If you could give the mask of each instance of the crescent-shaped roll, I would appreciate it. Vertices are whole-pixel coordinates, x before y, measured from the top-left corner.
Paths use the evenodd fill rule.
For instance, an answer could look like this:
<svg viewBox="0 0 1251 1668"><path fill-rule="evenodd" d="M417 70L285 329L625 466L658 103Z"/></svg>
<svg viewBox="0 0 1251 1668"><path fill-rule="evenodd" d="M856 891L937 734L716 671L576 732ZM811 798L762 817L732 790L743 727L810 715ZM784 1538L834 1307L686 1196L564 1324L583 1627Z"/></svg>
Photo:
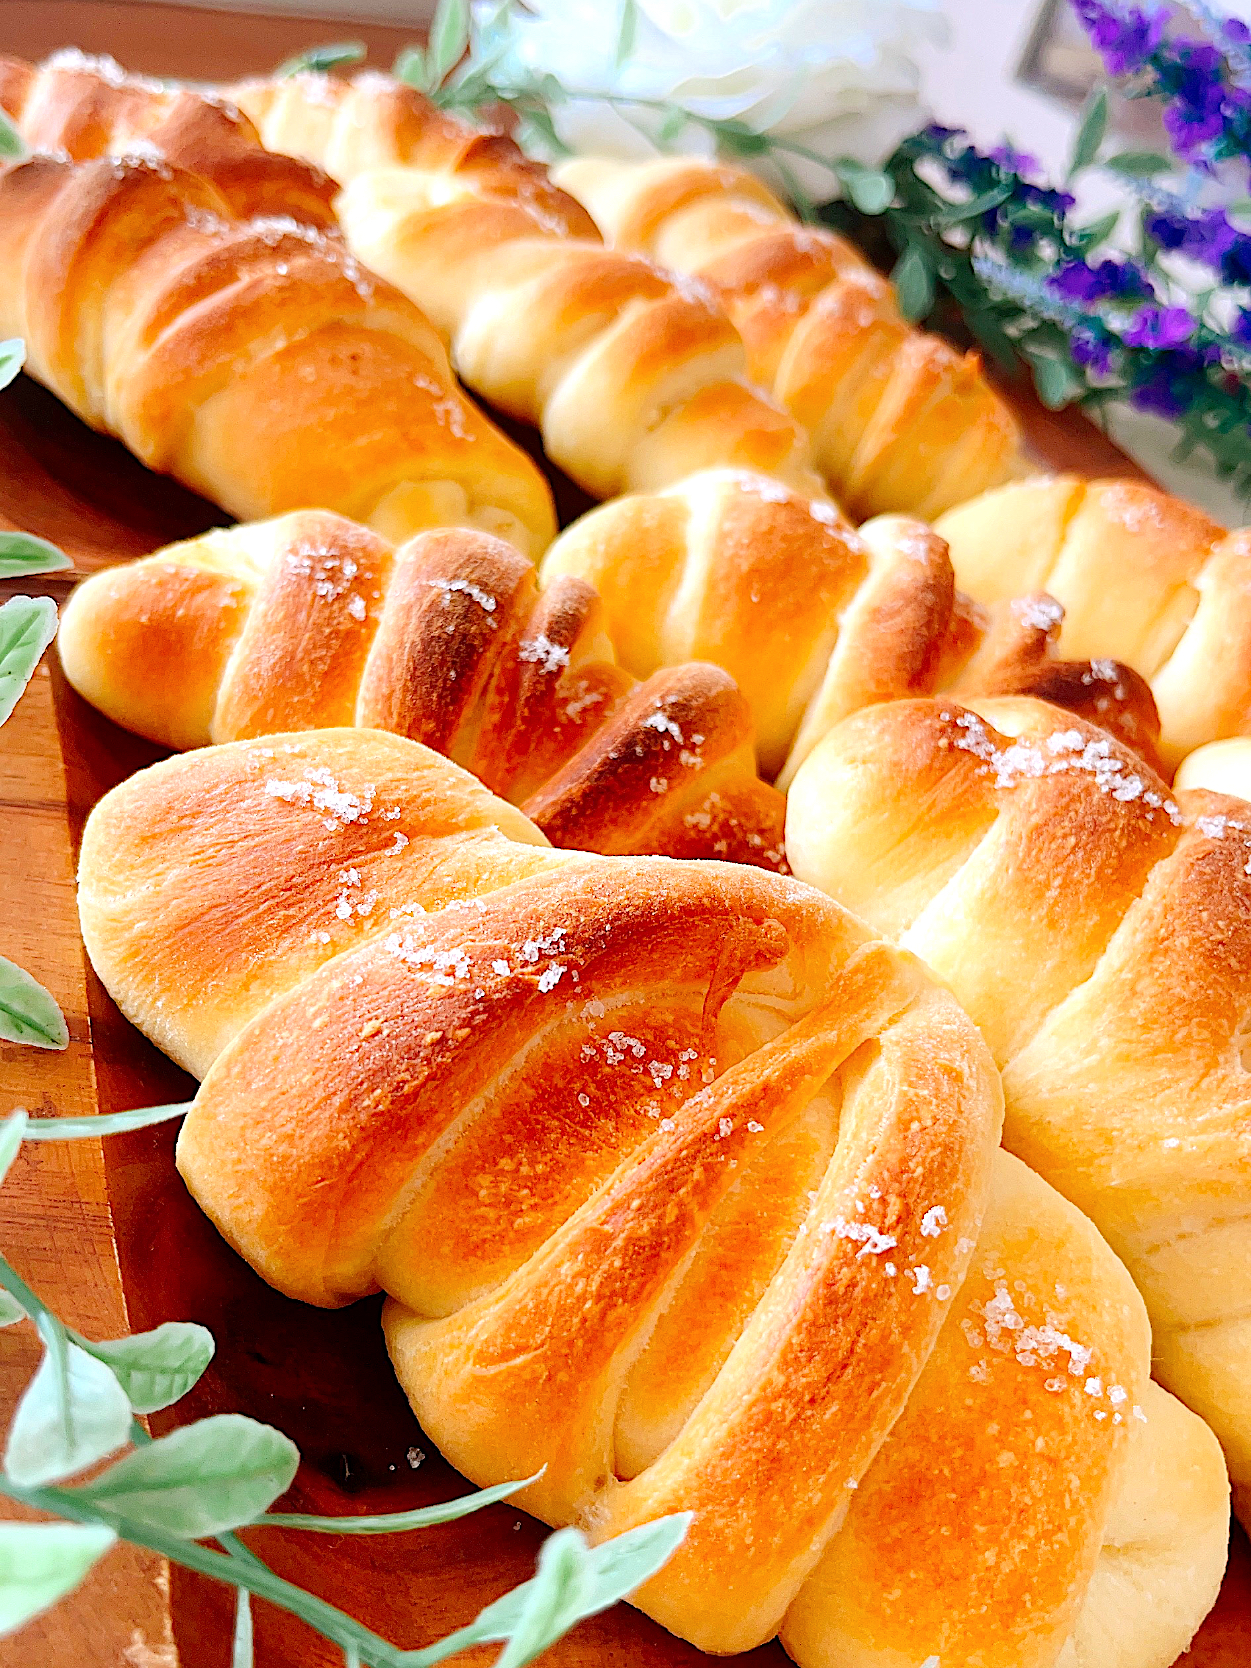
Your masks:
<svg viewBox="0 0 1251 1668"><path fill-rule="evenodd" d="M1153 763L1157 720L1150 692L1138 674L1113 660L1063 661L1055 657L1063 611L1046 595L1020 596L990 610L959 594L945 542L924 524L902 516L879 516L857 531L834 507L747 471L704 470L657 494L632 495L592 510L560 535L542 561L545 585L574 575L596 586L604 601L606 627L623 665L638 677L692 658L714 662L731 674L752 706L762 769L786 787L811 749L840 718L873 702L949 688L987 693L1032 693L1107 726Z"/></svg>
<svg viewBox="0 0 1251 1668"><path fill-rule="evenodd" d="M1126 662L1150 682L1160 715L1162 757L1171 771L1190 750L1215 740L1251 732L1251 529L1229 533L1196 507L1135 480L1086 480L1067 475L1017 482L963 504L942 517L937 528L949 544L958 583L986 603L1030 588L1045 588L1065 606L1061 650L1078 656L1110 654Z"/></svg>
<svg viewBox="0 0 1251 1668"><path fill-rule="evenodd" d="M655 488L707 465L732 464L761 470L815 494L821 491L806 434L780 405L746 383L743 342L709 287L673 275L626 251L606 250L588 215L508 138L475 129L390 77L368 72L348 80L314 73L230 88L269 148L318 162L345 186L335 205L348 243L359 258L413 298L442 332L462 380L493 405L540 428L547 454L595 497Z"/></svg>
<svg viewBox="0 0 1251 1668"><path fill-rule="evenodd" d="M265 151L250 120L231 102L202 91L126 74L114 60L69 49L56 52L40 65L0 55L0 108L13 122L29 149L86 162L109 154L159 158L210 179L240 218L281 214L327 231L337 228L332 203L337 188L326 173L305 161Z"/></svg>
<svg viewBox="0 0 1251 1668"><path fill-rule="evenodd" d="M338 240L287 217L238 218L213 182L156 158L106 158L80 163L39 155L0 171L0 334L25 339L28 370L94 428L117 435L147 466L173 475L242 519L318 504L350 514L393 539L442 524L475 526L508 538L536 556L556 531L550 493L538 467L469 403L455 384L439 337L412 302L359 266Z"/></svg>
<svg viewBox="0 0 1251 1668"><path fill-rule="evenodd" d="M798 773L788 798L787 841L792 867L926 960L977 1022L1005 1075L1005 1144L1091 1217L1132 1273L1152 1316L1156 1376L1211 1424L1223 1444L1243 1513L1251 1507L1251 1105L1247 1039L1251 1026L1251 804L1207 791L1172 794L1137 758L1095 729L1036 701L978 700L975 710L946 699L890 703L853 716L828 734Z"/></svg>
<svg viewBox="0 0 1251 1668"><path fill-rule="evenodd" d="M801 1667L953 1660L1038 1668L1108 1668L1090 1642L1120 1628L1118 1668L1160 1668L1185 1646L1220 1583L1228 1500L1218 1447L1199 1421L1150 1385L1147 1319L1127 1275L1087 1221L1015 1160L995 1156L1001 1093L984 1042L925 968L812 889L745 867L553 852L519 814L428 749L384 732L333 729L211 747L140 772L100 801L83 832L81 916L92 961L125 1013L204 1080L180 1136L178 1162L192 1192L232 1244L283 1292L335 1305L383 1288L388 1347L423 1426L462 1472L483 1483L545 1472L518 1500L550 1523L579 1522L596 1540L675 1510L694 1514L682 1547L633 1602L704 1650L747 1650L779 1630ZM353 871L370 890L366 910L339 908Z"/></svg>
<svg viewBox="0 0 1251 1668"><path fill-rule="evenodd" d="M904 321L890 286L846 240L823 228L803 225L757 176L745 169L687 156L626 163L584 156L560 165L554 178L587 208L611 246L637 251L711 286L745 340L751 378L770 390L811 435L818 464L836 497L860 518L895 510L928 518L1006 479L1017 467L1019 435L1013 414L985 380L977 354L964 354Z"/></svg>
<svg viewBox="0 0 1251 1668"><path fill-rule="evenodd" d="M582 580L566 578L539 595L533 564L499 539L465 530L426 533L397 550L368 529L328 512L306 511L210 533L88 578L71 595L58 631L61 661L72 686L114 721L167 746L185 748L284 731L356 724L406 735L456 760L496 792L522 806L555 843L606 852L649 852L782 866L783 799L756 776L750 709L727 675L713 665L688 664L659 671L640 685L616 664L595 592Z"/></svg>

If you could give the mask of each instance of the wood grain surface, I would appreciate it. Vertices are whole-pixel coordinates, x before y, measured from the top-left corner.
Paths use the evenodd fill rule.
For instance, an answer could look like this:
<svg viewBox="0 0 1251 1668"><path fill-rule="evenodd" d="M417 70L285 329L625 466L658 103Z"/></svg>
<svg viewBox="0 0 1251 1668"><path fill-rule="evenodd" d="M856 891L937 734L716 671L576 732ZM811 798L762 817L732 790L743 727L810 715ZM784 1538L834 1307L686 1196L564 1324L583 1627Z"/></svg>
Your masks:
<svg viewBox="0 0 1251 1668"><path fill-rule="evenodd" d="M100 1142L27 1145L5 1184L0 1222L6 1255L73 1326L101 1338L176 1318L201 1320L218 1337L218 1356L194 1393L153 1427L225 1410L243 1411L289 1431L305 1457L287 1508L328 1513L398 1510L452 1496L469 1487L441 1461L416 1424L385 1359L375 1300L333 1314L305 1308L273 1293L225 1246L186 1194L172 1163L173 1130L166 1126ZM67 1015L72 1042L61 1055L0 1043L0 1116L19 1104L41 1113L82 1113L184 1098L194 1086L118 1015L86 963L77 929L72 877L75 849L84 818L103 791L158 755L90 710L59 678L53 653L0 736L0 949L50 987ZM215 507L139 466L116 442L92 433L25 377L0 398L0 524L25 527L62 545L80 575L227 520ZM419 1646L468 1621L483 1604L530 1573L543 1529L506 1505L424 1534L382 1538L304 1537L281 1531L255 1532L253 1544L276 1569L339 1604L401 1646ZM115 1549L75 1595L0 1647L0 1668L227 1668L233 1595L131 1548ZM36 56L67 42L109 52L150 73L226 76L262 68L304 45L343 32L317 22L84 0L0 1L0 50ZM707 1659L625 1606L581 1626L546 1658L556 1668L693 1668ZM1080 416L1051 414L1020 389L1012 391L1039 465L1098 473L1140 473ZM1221 1601L1187 1657L1184 1668L1247 1668L1251 1660L1251 1557L1239 1532ZM328 1668L343 1658L296 1621L263 1604L255 1607L260 1668ZM38 1359L31 1327L0 1331L0 1409L9 1409ZM384 64L408 31L352 27ZM558 475L553 480L564 522L587 505L584 495ZM737 1660L781 1668L785 1656L775 1644ZM69 581L57 576L24 585L63 598Z"/></svg>

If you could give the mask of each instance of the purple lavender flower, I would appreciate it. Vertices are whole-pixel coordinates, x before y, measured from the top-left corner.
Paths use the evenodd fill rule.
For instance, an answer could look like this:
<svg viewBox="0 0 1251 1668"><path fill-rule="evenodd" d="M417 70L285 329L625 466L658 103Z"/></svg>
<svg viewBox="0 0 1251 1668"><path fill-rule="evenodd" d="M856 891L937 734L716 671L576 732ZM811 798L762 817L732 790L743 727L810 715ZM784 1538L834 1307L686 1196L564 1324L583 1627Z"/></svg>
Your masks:
<svg viewBox="0 0 1251 1668"><path fill-rule="evenodd" d="M1178 379L1167 366L1161 365L1152 370L1147 377L1132 390L1129 397L1130 403L1140 410L1175 419L1185 411L1189 403L1186 391Z"/></svg>
<svg viewBox="0 0 1251 1668"><path fill-rule="evenodd" d="M1104 299L1150 299L1155 295L1144 272L1132 262L1107 259L1093 266L1081 261L1069 261L1046 279L1048 287L1056 294L1068 300L1088 302Z"/></svg>
<svg viewBox="0 0 1251 1668"><path fill-rule="evenodd" d="M1216 208L1188 213L1180 202L1175 205L1170 201L1167 206L1150 211L1144 218L1144 227L1148 235L1165 250L1178 251L1209 266L1228 284L1251 284L1251 236L1236 228L1221 209Z"/></svg>
<svg viewBox="0 0 1251 1668"><path fill-rule="evenodd" d="M991 161L1004 170L1022 176L1041 173L1041 163L1033 154L1019 150L1007 142L996 147L989 153Z"/></svg>
<svg viewBox="0 0 1251 1668"><path fill-rule="evenodd" d="M1122 336L1127 345L1163 349L1177 348L1188 342L1194 331L1195 321L1184 306L1162 308L1149 306L1141 309Z"/></svg>
<svg viewBox="0 0 1251 1668"><path fill-rule="evenodd" d="M1099 375L1107 375L1111 369L1112 362L1111 343L1107 338L1084 326L1078 326L1070 336L1070 354L1075 363L1088 368Z"/></svg>
<svg viewBox="0 0 1251 1668"><path fill-rule="evenodd" d="M1230 333L1232 340L1242 346L1251 347L1251 310L1241 309L1238 314L1231 328Z"/></svg>
<svg viewBox="0 0 1251 1668"><path fill-rule="evenodd" d="M1075 12L1086 28L1093 45L1103 58L1110 72L1115 75L1127 74L1144 66L1163 36L1168 14L1162 9L1147 11L1131 6L1115 6L1101 3L1097 0L1073 0Z"/></svg>

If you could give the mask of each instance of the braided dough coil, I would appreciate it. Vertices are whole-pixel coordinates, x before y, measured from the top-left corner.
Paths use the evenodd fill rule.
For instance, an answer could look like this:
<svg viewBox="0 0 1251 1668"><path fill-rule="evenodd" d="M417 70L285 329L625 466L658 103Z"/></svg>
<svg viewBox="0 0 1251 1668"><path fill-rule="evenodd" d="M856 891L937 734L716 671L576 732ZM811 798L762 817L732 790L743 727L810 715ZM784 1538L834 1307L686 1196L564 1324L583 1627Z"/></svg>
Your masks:
<svg viewBox="0 0 1251 1668"><path fill-rule="evenodd" d="M550 1522L578 1521L599 1538L676 1508L695 1513L686 1542L634 1602L700 1647L728 1652L760 1644L777 1629L803 1668L977 1658L1022 1668L1108 1668L1099 1641L1116 1638L1118 1668L1162 1668L1186 1642L1215 1591L1224 1557L1226 1486L1211 1435L1147 1381L1148 1339L1140 1299L1088 1222L1012 1159L992 1160L1000 1098L984 1045L964 1015L922 969L812 890L747 868L551 852L533 826L447 761L384 732L336 730L218 746L142 771L100 802L84 833L79 899L91 958L123 1010L204 1081L180 1138L179 1164L193 1192L233 1244L280 1290L326 1305L385 1288L387 1344L424 1427L464 1473L484 1483L548 1468L523 1503ZM1081 1376L1098 1374L1125 1399L1103 1419Z"/></svg>
<svg viewBox="0 0 1251 1668"><path fill-rule="evenodd" d="M787 207L750 171L695 158L679 157L632 163L580 157L560 166L554 177L588 208L610 245L643 252L668 268L693 275L713 287L745 341L751 377L770 390L812 435L815 457L835 496L858 517L899 510L928 518L1004 480L1015 468L1020 435L1009 409L985 381L977 354L961 354L935 336L915 329L901 317L891 288L847 241L824 229L801 225Z"/></svg>
<svg viewBox="0 0 1251 1668"><path fill-rule="evenodd" d="M362 269L337 240L287 217L239 219L214 183L157 158L105 159L80 163L39 156L0 172L0 334L25 338L28 369L92 427L118 436L146 465L174 476L244 519L317 503L353 515L396 539L433 525L465 523L506 537L536 556L556 531L550 493L538 468L460 395L438 336L409 300Z"/></svg>
<svg viewBox="0 0 1251 1668"><path fill-rule="evenodd" d="M265 152L252 122L231 102L205 93L126 74L114 60L69 49L55 53L38 67L17 58L0 57L0 106L17 127L28 148L82 162L110 155L146 156L186 168L213 182L238 218L282 214L329 232L337 227L333 207L336 185L321 169L298 159Z"/></svg>
<svg viewBox="0 0 1251 1668"><path fill-rule="evenodd" d="M386 77L368 73L348 81L316 74L231 88L271 149L318 161L345 186L335 206L349 244L360 259L418 301L450 344L456 369L469 386L500 409L541 428L546 454L596 497L654 489L706 465L733 464L762 470L812 493L821 492L806 435L786 412L744 381L744 344L709 288L661 271L642 257L605 249L589 217L504 136L485 134L439 111L417 91Z"/></svg>
<svg viewBox="0 0 1251 1668"><path fill-rule="evenodd" d="M750 710L726 673L711 665L685 665L659 672L640 685L615 663L595 592L581 580L564 578L539 595L533 565L502 541L461 529L422 535L397 551L370 531L330 512L304 511L271 521L217 531L89 578L76 589L62 616L58 650L71 684L112 720L168 746L184 748L289 730L354 724L404 734L452 758L528 813L555 843L607 852L653 852L782 866L783 799L756 776Z"/></svg>
<svg viewBox="0 0 1251 1668"><path fill-rule="evenodd" d="M630 496L593 510L560 535L542 562L544 584L575 575L594 585L604 599L606 625L623 665L639 677L691 658L712 661L732 674L754 711L762 769L786 787L815 744L841 717L875 702L942 688L1036 694L1107 726L1153 762L1157 721L1151 693L1138 675L1114 661L1061 661L1054 657L1063 611L1047 596L1019 596L995 611L976 607L958 592L945 542L926 526L903 516L880 516L856 532L835 508L750 473L725 469L700 472L659 494Z"/></svg>
<svg viewBox="0 0 1251 1668"><path fill-rule="evenodd" d="M1208 791L1170 795L1163 782L1105 735L1037 701L979 700L974 711L947 700L892 703L852 716L828 735L798 773L788 800L787 841L793 868L925 959L976 1021L1005 1073L1005 1144L1089 1215L1127 1264L1153 1317L1155 1370L1162 1382L1207 1419L1223 1443L1241 1510L1251 1507L1251 1105L1246 1062L1251 1013L1251 806Z"/></svg>
<svg viewBox="0 0 1251 1668"><path fill-rule="evenodd" d="M949 544L958 582L980 600L990 602L1023 589L1046 588L1065 606L1060 648L1075 655L1115 655L1149 680L1161 717L1161 752L1170 771L1192 748L1251 730L1251 529L1229 533L1192 505L1136 481L1057 476L1016 483L984 495L944 515L937 528Z"/></svg>

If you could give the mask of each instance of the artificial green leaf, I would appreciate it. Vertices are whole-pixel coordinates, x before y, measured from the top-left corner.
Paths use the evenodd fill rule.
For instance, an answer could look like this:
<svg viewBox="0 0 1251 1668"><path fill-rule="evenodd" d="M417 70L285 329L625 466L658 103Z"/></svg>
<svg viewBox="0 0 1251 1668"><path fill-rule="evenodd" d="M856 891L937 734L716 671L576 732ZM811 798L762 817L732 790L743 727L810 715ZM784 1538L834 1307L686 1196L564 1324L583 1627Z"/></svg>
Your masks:
<svg viewBox="0 0 1251 1668"><path fill-rule="evenodd" d="M935 295L932 267L918 245L910 244L903 252L891 275L900 308L905 318L913 322L923 319L933 307Z"/></svg>
<svg viewBox="0 0 1251 1668"><path fill-rule="evenodd" d="M27 148L16 127L6 112L0 109L0 157L11 159L20 159L27 155Z"/></svg>
<svg viewBox="0 0 1251 1668"><path fill-rule="evenodd" d="M0 1287L0 1328L4 1328L26 1318L26 1311L18 1300L4 1288Z"/></svg>
<svg viewBox="0 0 1251 1668"><path fill-rule="evenodd" d="M537 1480L541 1472L524 1480L497 1485L482 1491L424 1508L372 1516L316 1516L301 1514L268 1514L258 1520L258 1525L299 1529L311 1532L366 1535L405 1532L435 1526L458 1519L507 1498Z"/></svg>
<svg viewBox="0 0 1251 1668"><path fill-rule="evenodd" d="M566 1528L550 1536L542 1546L536 1575L530 1583L526 1602L507 1643L494 1668L522 1668L565 1634L582 1617L587 1587L588 1550L584 1538L576 1529Z"/></svg>
<svg viewBox="0 0 1251 1668"><path fill-rule="evenodd" d="M367 54L367 49L363 42L350 41L335 43L329 43L309 49L283 62L274 73L276 78L282 79L305 73L326 73L338 67L362 62Z"/></svg>
<svg viewBox="0 0 1251 1668"><path fill-rule="evenodd" d="M427 65L425 53L420 46L414 45L402 49L394 61L391 73L399 80L421 91L427 89Z"/></svg>
<svg viewBox="0 0 1251 1668"><path fill-rule="evenodd" d="M231 1668L254 1668L253 1629L249 1593L241 1588L237 1590L234 1631L232 1645Z"/></svg>
<svg viewBox="0 0 1251 1668"><path fill-rule="evenodd" d="M1175 164L1161 153L1147 150L1120 152L1103 160L1101 166L1128 177L1150 177L1173 168Z"/></svg>
<svg viewBox="0 0 1251 1668"><path fill-rule="evenodd" d="M0 389L6 387L17 377L25 361L25 342L20 338L11 338L0 342Z"/></svg>
<svg viewBox="0 0 1251 1668"><path fill-rule="evenodd" d="M71 566L70 559L54 545L43 539L25 532L0 530L0 578L4 578L62 570Z"/></svg>
<svg viewBox="0 0 1251 1668"><path fill-rule="evenodd" d="M635 1528L590 1550L584 1557L582 1599L576 1621L601 1613L640 1587L666 1563L684 1537L693 1515L688 1512L675 1514ZM509 1640L525 1612L534 1581L518 1586L484 1609L473 1622L426 1653L431 1662L474 1644Z"/></svg>
<svg viewBox="0 0 1251 1668"><path fill-rule="evenodd" d="M2 1182L17 1155L25 1135L28 1122L28 1115L24 1108L17 1108L0 1126L0 1182Z"/></svg>
<svg viewBox="0 0 1251 1668"><path fill-rule="evenodd" d="M881 215L891 205L895 194L895 184L893 178L883 171L866 167L850 159L842 159L836 165L836 173L849 199L860 212L872 216Z"/></svg>
<svg viewBox="0 0 1251 1668"><path fill-rule="evenodd" d="M7 720L30 679L43 653L55 636L58 620L56 605L51 598L16 596L0 607L0 725Z"/></svg>
<svg viewBox="0 0 1251 1668"><path fill-rule="evenodd" d="M132 1109L117 1113L77 1117L54 1117L31 1119L23 1135L28 1140L94 1139L130 1131L185 1116L194 1103L187 1102Z"/></svg>
<svg viewBox="0 0 1251 1668"><path fill-rule="evenodd" d="M1038 358L1032 362L1034 380L1041 402L1050 409L1059 409L1070 402L1082 386L1081 380L1071 365L1058 359Z"/></svg>
<svg viewBox="0 0 1251 1668"><path fill-rule="evenodd" d="M440 0L430 27L429 42L430 82L434 86L440 85L462 56L469 42L470 24L469 8L466 0Z"/></svg>
<svg viewBox="0 0 1251 1668"><path fill-rule="evenodd" d="M637 33L638 16L637 11L637 0L622 0L622 4L618 36L615 51L615 67L619 70L627 64L633 52Z"/></svg>
<svg viewBox="0 0 1251 1668"><path fill-rule="evenodd" d="M52 1050L64 1050L69 1044L68 1030L63 1014L51 993L28 973L6 958L0 956L0 1039Z"/></svg>
<svg viewBox="0 0 1251 1668"><path fill-rule="evenodd" d="M1116 229L1120 219L1120 211L1111 212L1097 220L1078 229L1078 234L1085 250L1093 249L1105 241Z"/></svg>
<svg viewBox="0 0 1251 1668"><path fill-rule="evenodd" d="M518 125L515 137L522 149L532 153L541 151L545 146L554 156L567 156L571 154L569 148L560 137L547 111L536 108Z"/></svg>
<svg viewBox="0 0 1251 1668"><path fill-rule="evenodd" d="M83 1525L54 1522L50 1523L0 1523L0 1636L6 1636L77 1588L94 1564L112 1547L118 1537L104 1525Z"/></svg>
<svg viewBox="0 0 1251 1668"><path fill-rule="evenodd" d="M99 1508L156 1531L188 1539L201 1539L252 1521L292 1484L299 1461L298 1449L282 1432L239 1414L225 1414L197 1421L132 1452L76 1492Z"/></svg>
<svg viewBox="0 0 1251 1668"><path fill-rule="evenodd" d="M1085 104L1073 145L1068 172L1069 179L1081 170L1093 163L1102 144L1106 132L1108 117L1108 101L1106 88L1101 86L1092 93Z"/></svg>
<svg viewBox="0 0 1251 1668"><path fill-rule="evenodd" d="M970 220L979 218L990 210L1007 201L1013 190L1011 184L1001 184L961 204L956 204L932 216L932 223L937 226L954 226Z"/></svg>
<svg viewBox="0 0 1251 1668"><path fill-rule="evenodd" d="M4 1456L4 1470L13 1481L24 1487L37 1487L69 1477L119 1449L128 1441L132 1414L126 1396L108 1367L61 1336L55 1345L50 1344L12 1419Z"/></svg>
<svg viewBox="0 0 1251 1668"><path fill-rule="evenodd" d="M153 1330L109 1341L80 1341L82 1347L109 1367L123 1388L135 1414L147 1414L166 1407L184 1396L203 1374L213 1356L215 1345L211 1332L195 1323L168 1321Z"/></svg>

